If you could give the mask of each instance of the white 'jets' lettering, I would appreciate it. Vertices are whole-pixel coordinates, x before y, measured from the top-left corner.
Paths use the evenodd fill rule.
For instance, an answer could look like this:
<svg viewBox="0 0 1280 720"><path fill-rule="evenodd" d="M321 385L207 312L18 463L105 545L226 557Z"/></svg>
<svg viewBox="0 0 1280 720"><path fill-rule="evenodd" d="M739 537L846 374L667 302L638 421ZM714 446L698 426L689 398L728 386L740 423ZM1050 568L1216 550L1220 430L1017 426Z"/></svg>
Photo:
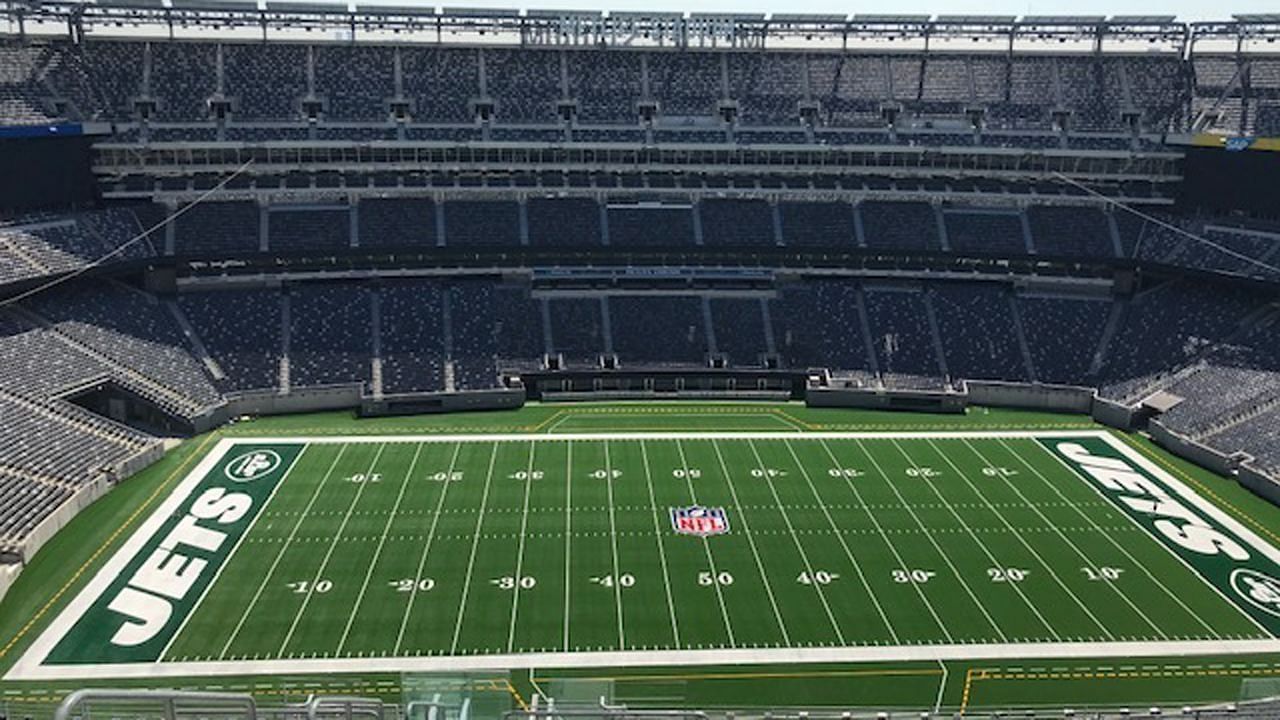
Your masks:
<svg viewBox="0 0 1280 720"><path fill-rule="evenodd" d="M114 634L111 641L114 645L128 647L138 646L155 638L170 620L173 611L172 602L184 599L209 565L207 560L185 554L180 550L187 548L213 553L221 549L227 533L200 524L201 520L221 524L229 524L243 518L253 506L253 497L240 493L228 493L224 488L210 488L194 500L189 513L183 516L130 578L129 583L108 605L109 609L128 618Z"/></svg>
<svg viewBox="0 0 1280 720"><path fill-rule="evenodd" d="M1215 555L1220 552L1237 561L1247 560L1250 556L1244 547L1213 527L1192 509L1172 497L1162 486L1134 470L1120 459L1093 455L1083 446L1077 443L1058 443L1058 450L1081 467L1102 486L1115 493L1128 493L1118 498L1135 511L1161 518L1152 523L1159 532L1183 548L1205 555Z"/></svg>

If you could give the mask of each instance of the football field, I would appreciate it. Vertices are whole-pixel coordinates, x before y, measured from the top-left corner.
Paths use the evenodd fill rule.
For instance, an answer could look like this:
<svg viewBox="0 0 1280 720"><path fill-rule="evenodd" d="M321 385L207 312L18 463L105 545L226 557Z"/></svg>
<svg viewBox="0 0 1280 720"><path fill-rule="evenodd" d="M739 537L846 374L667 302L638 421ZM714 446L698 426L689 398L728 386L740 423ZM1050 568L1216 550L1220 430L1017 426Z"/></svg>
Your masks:
<svg viewBox="0 0 1280 720"><path fill-rule="evenodd" d="M1161 654L1275 652L1280 619L1279 551L1103 430L1032 432L661 432L222 439L12 668L11 679L324 671L407 671L781 662L877 661L1041 657L1124 657Z"/></svg>

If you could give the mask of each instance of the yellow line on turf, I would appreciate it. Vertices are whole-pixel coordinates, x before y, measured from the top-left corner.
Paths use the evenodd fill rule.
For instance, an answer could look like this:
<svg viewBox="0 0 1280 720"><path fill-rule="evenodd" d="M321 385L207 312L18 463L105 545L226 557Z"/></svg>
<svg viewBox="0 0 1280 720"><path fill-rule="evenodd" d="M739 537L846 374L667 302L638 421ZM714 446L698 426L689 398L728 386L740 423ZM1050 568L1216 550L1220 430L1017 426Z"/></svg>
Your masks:
<svg viewBox="0 0 1280 720"><path fill-rule="evenodd" d="M504 679L505 686L515 701L520 706L521 710L528 711L529 707L523 698L512 684L509 679Z"/></svg>
<svg viewBox="0 0 1280 720"><path fill-rule="evenodd" d="M978 681L987 680L1013 681L1038 680L1116 680L1139 679L1173 679L1264 676L1280 676L1280 664L1267 667L1246 666L1234 667L1188 667L1184 668L1168 667L1156 669L1095 669L1086 667L1067 670L1009 670L974 668L968 669L959 712L963 714L970 703L971 691Z"/></svg>
<svg viewBox="0 0 1280 720"><path fill-rule="evenodd" d="M1235 515L1266 535L1274 541L1280 544L1280 535L1263 525L1253 517L1216 493L1202 482L1158 454L1153 452L1142 444L1132 439L1126 433L1117 433L1122 440L1146 456L1195 486L1200 492L1211 497L1216 504L1232 511Z"/></svg>
<svg viewBox="0 0 1280 720"><path fill-rule="evenodd" d="M158 485L142 504L137 507L134 511L91 555L62 586L34 615L4 647L0 649L0 659L4 658L13 648L41 619L78 580L98 558L104 552L112 546L121 533L131 526L143 512L194 459L203 456L203 451L211 439L217 436L216 432L207 436L193 452Z"/></svg>
<svg viewBox="0 0 1280 720"><path fill-rule="evenodd" d="M541 422L531 428L531 432L541 432L543 428L563 415L567 411L564 409L559 409L549 416Z"/></svg>
<svg viewBox="0 0 1280 720"><path fill-rule="evenodd" d="M970 696L975 670L974 668L968 668L966 671L965 681L963 686L961 702L959 709L959 713L963 716L969 703Z"/></svg>
<svg viewBox="0 0 1280 720"><path fill-rule="evenodd" d="M676 680L687 681L691 680L774 679L858 677L895 676L920 676L941 675L943 670L936 668L886 668L885 669L787 672L731 672L709 673L684 673L606 676L540 676L539 680L545 682L549 680L570 681L653 682L667 680Z"/></svg>

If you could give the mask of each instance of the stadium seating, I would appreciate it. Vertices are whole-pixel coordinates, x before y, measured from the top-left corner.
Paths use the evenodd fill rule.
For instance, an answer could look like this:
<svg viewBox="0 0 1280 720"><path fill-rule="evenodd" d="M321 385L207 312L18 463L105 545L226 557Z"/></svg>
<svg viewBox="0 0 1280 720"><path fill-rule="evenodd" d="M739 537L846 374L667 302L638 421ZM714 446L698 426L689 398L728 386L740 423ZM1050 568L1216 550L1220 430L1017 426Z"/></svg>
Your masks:
<svg viewBox="0 0 1280 720"><path fill-rule="evenodd" d="M594 200L571 198L532 198L527 205L527 214L529 241L531 245L565 246L588 246L601 244L601 230L600 226L601 206Z"/></svg>
<svg viewBox="0 0 1280 720"><path fill-rule="evenodd" d="M813 281L783 288L770 304L776 345L785 365L794 368L827 367L832 369L870 371L866 346L867 339L858 317L858 288L854 283L838 281Z"/></svg>
<svg viewBox="0 0 1280 720"><path fill-rule="evenodd" d="M1122 328L1109 349L1102 377L1103 392L1110 397L1128 399L1140 394L1171 369L1186 362L1215 344L1228 338L1242 319L1257 306L1257 299L1243 291L1236 292L1170 283L1144 292L1131 301Z"/></svg>
<svg viewBox="0 0 1280 720"><path fill-rule="evenodd" d="M1093 360L1098 351L1112 305L1109 300L1028 294L1018 297L1018 307L1037 380L1048 383L1067 384L1083 384L1090 376Z"/></svg>
<svg viewBox="0 0 1280 720"><path fill-rule="evenodd" d="M852 247L856 242L856 236L852 206L842 203L806 202L784 202L778 204L784 244L796 247L813 246Z"/></svg>
<svg viewBox="0 0 1280 720"><path fill-rule="evenodd" d="M223 93L237 121L299 121L306 116L304 101L314 105L319 122L385 123L398 87L414 121L438 124L471 124L479 117L478 103L491 103L493 121L499 125L560 125L560 101L572 102L577 123L635 126L641 103L652 103L661 122L719 125L722 100L731 102L738 126L785 129L798 126L802 104L813 103L821 126L856 128L883 125L880 109L886 103L897 103L912 117L962 120L969 107L984 107L986 129L1051 130L1053 109L1066 108L1072 131L1128 132L1122 110L1140 107L1140 125L1152 133L1183 129L1189 125L1185 66L1176 54L1093 56L1016 54L1011 57L955 52L882 54L871 52L825 54L642 50L433 47L326 43L320 44L107 40L94 38L80 48L56 42L33 46L6 46L8 73L0 78L2 113L21 123L46 122L49 97L61 98L74 118L133 122L139 118L135 99L152 100L155 121L196 122L210 118L209 100ZM1277 118L1272 63L1256 62L1252 81L1260 100L1246 113L1232 61L1210 55L1195 59L1194 111L1216 105L1220 115L1241 121L1240 131L1270 128ZM971 144L973 137L955 133L945 143Z"/></svg>
<svg viewBox="0 0 1280 720"><path fill-rule="evenodd" d="M1020 346L1009 294L1000 286L987 286L975 284L938 284L929 290L946 356L948 373L953 379L1030 381L1028 366Z"/></svg>
<svg viewBox="0 0 1280 720"><path fill-rule="evenodd" d="M933 208L926 203L888 202L872 201L859 205L867 247L894 250L941 250L941 245L937 217Z"/></svg>
<svg viewBox="0 0 1280 720"><path fill-rule="evenodd" d="M214 291L182 293L178 299L179 305L209 353L226 376L218 385L225 392L279 388L282 347L281 328L281 293L275 290L245 289L232 292Z"/></svg>
<svg viewBox="0 0 1280 720"><path fill-rule="evenodd" d="M295 387L369 382L371 348L370 323L371 316L369 290L361 285L341 284L337 285L303 285L289 289L288 355L290 362L290 385Z"/></svg>
<svg viewBox="0 0 1280 720"><path fill-rule="evenodd" d="M590 366L596 364L597 358L605 352L606 345L600 298L593 297L557 297L548 299L548 312L553 350L562 356L568 366Z"/></svg>
<svg viewBox="0 0 1280 720"><path fill-rule="evenodd" d="M449 301L449 317L452 321L450 359L453 370L454 387L459 390L481 390L496 387L498 383L497 363L498 349L494 322L493 283L479 281L453 283L447 289Z"/></svg>
<svg viewBox="0 0 1280 720"><path fill-rule="evenodd" d="M382 378L382 391L387 394L418 391L438 391L444 389L444 333L442 313L443 291L438 283L414 280L385 280L375 289L380 297L380 315Z"/></svg>
<svg viewBox="0 0 1280 720"><path fill-rule="evenodd" d="M702 229L703 242L708 245L775 245L774 228L772 218L772 209L767 202L752 200L708 200L698 204Z"/></svg>
<svg viewBox="0 0 1280 720"><path fill-rule="evenodd" d="M671 364L700 365L705 363L708 350L702 306L698 298L684 295L615 295L608 298L610 321L615 351L621 363L644 364ZM662 344L653 342L654 337L664 337Z"/></svg>
<svg viewBox="0 0 1280 720"><path fill-rule="evenodd" d="M870 321L870 344L877 357L881 378L888 386L908 388L944 386L943 371L939 364L938 347L925 294L917 287L887 286L866 286L864 294L867 311Z"/></svg>

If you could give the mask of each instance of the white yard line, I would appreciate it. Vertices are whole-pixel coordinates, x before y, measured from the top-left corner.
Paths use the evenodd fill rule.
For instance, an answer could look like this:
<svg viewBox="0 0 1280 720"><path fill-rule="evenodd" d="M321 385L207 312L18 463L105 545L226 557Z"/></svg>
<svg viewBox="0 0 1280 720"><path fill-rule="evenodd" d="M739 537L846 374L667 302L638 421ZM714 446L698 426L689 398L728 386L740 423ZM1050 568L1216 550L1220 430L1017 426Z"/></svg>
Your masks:
<svg viewBox="0 0 1280 720"><path fill-rule="evenodd" d="M654 533L659 552L659 558L661 566L667 603L674 640L674 644L677 649L681 647L680 636L675 611L668 566L659 517L659 513L645 441L641 439L640 447L647 488L654 522Z"/></svg>
<svg viewBox="0 0 1280 720"><path fill-rule="evenodd" d="M708 539L703 537L701 541L713 579L713 588L715 592L728 638L731 646L736 647L736 642L732 627L724 600L722 590L718 580L719 572L715 564ZM681 441L676 438L676 445L680 459L682 470L686 480L692 503L698 505L697 496L690 477L689 467Z"/></svg>
<svg viewBox="0 0 1280 720"><path fill-rule="evenodd" d="M399 490L393 507L382 530L374 555L368 566L358 597L345 625L336 654L341 656L353 625L358 616L375 568L381 557L391 527L395 519L411 481L424 445L418 443L409 467Z"/></svg>
<svg viewBox="0 0 1280 720"><path fill-rule="evenodd" d="M796 453L790 441L784 443L792 457L794 463L799 469L824 516L834 533L846 556L853 566L863 587L894 642L900 642L897 633L887 616L878 598L872 589L860 565L848 545L846 538L834 519L823 498L819 495L811 477Z"/></svg>
<svg viewBox="0 0 1280 720"><path fill-rule="evenodd" d="M347 446L341 447L292 528L289 535L274 559L266 575L255 592L249 604L239 618L235 627L220 652L219 659L224 659L227 653L255 608L258 602L275 573L283 557L291 545L302 523L308 515L329 479L346 452Z"/></svg>
<svg viewBox="0 0 1280 720"><path fill-rule="evenodd" d="M613 490L613 472L608 439L603 442L605 463L608 512L610 525L610 538L612 557L613 573L612 582L614 590L617 619L619 650L626 650L623 609L621 595L621 588L619 560L617 544L617 536Z"/></svg>
<svg viewBox="0 0 1280 720"><path fill-rule="evenodd" d="M315 593L316 584L322 579L334 552L355 508L363 494L364 489L369 483L368 478L373 472L382 454L386 447L386 443L381 443L365 474L366 480L360 483L354 496L347 509L338 529L334 534L320 566L308 587L301 606L295 615L290 627L283 640L277 653L277 657L282 656L295 631L307 609L311 600Z"/></svg>
<svg viewBox="0 0 1280 720"><path fill-rule="evenodd" d="M892 444L917 473L917 477L925 482L933 493L980 549L994 568L1007 568L1009 564L998 559L988 546L973 530L964 518L938 489L934 483L928 478L914 458L903 449L898 441L892 440ZM1021 588L1020 583L1008 579L1007 583L1055 640L1061 640L1061 635L1049 622ZM953 465L949 459L944 457L944 461L963 478L963 474Z"/></svg>
<svg viewBox="0 0 1280 720"><path fill-rule="evenodd" d="M1085 553L1054 523L1033 503L1028 499L1017 486L1006 478L1001 477L1002 482L1012 489L1027 506L1060 538L1090 567L1097 568L1098 564L1089 555ZM1163 639L1169 639L1168 633L1157 625L1129 598L1127 594L1120 590L1110 578L1100 575L1103 582L1126 604ZM970 443L965 444L988 466L993 465L987 458ZM1016 452L1005 447L1025 466L1035 472Z"/></svg>
<svg viewBox="0 0 1280 720"><path fill-rule="evenodd" d="M526 472L521 521L519 535L516 566L514 573L514 586L512 590L512 604L509 622L509 629L507 645L507 652L513 652L522 579L530 496L533 483L533 469L536 444L530 443Z"/></svg>
<svg viewBox="0 0 1280 720"><path fill-rule="evenodd" d="M1011 524L1005 516L997 510L987 497L951 460L947 455L934 445L931 439L929 444L972 490L1020 543L1036 560L1056 583L1081 609L1109 639L1114 639L1114 635L1110 631L1092 611L1066 583L1061 578L1055 570L1025 538L1021 532Z"/></svg>
<svg viewBox="0 0 1280 720"><path fill-rule="evenodd" d="M400 651L406 630L419 589L425 567L434 539L439 520L448 491L453 482L452 477L462 445L458 443L454 448L447 471L444 478L424 547L420 556L415 575L414 585L409 594L408 602L399 627L394 651L397 655Z"/></svg>
<svg viewBox="0 0 1280 720"><path fill-rule="evenodd" d="M5 680L16 681L80 680L128 678L166 678L297 674L509 671L532 668L598 668L680 666L722 666L746 664L972 661L1024 661L1044 659L1155 658L1191 655L1266 655L1280 653L1280 640L1270 639L1207 641L1161 641L976 644L972 643L838 648L752 648L664 651L549 652L487 655L195 662L76 665L20 665L11 670Z"/></svg>
<svg viewBox="0 0 1280 720"><path fill-rule="evenodd" d="M778 509L811 582L811 586L815 591L823 607L828 620L835 632L840 645L847 645L843 631L834 615L821 584L816 578L814 567L796 533L795 529L776 489L765 465L753 441L749 440L747 442ZM716 445L716 453L727 479L732 483L718 445Z"/></svg>
<svg viewBox="0 0 1280 720"><path fill-rule="evenodd" d="M759 553L748 520L722 456L718 443L713 440L712 445L718 460L724 480L730 492L731 497L738 512L738 521L742 527L776 621L782 634L784 642L787 646L791 645L790 636Z"/></svg>
<svg viewBox="0 0 1280 720"><path fill-rule="evenodd" d="M905 560L868 506L860 492L850 478L844 477L845 482L872 523L877 532L896 560L899 566L905 570L911 567ZM924 592L920 583L910 582L912 586L939 628L949 642L953 641L953 637L949 630ZM825 439L819 441L834 467L842 468L846 465L838 459L828 445Z"/></svg>
<svg viewBox="0 0 1280 720"><path fill-rule="evenodd" d="M563 651L568 652L570 648L570 631L571 585L570 580L571 574L572 514L572 480L573 476L572 461L573 441L569 440L566 445L565 502L565 544L564 567L564 607L563 630Z"/></svg>
<svg viewBox="0 0 1280 720"><path fill-rule="evenodd" d="M499 444L494 442L488 468L480 506L477 517L466 573L454 631L451 644L451 654L456 654L462 626L465 614L474 565L481 537L481 532Z"/></svg>
<svg viewBox="0 0 1280 720"><path fill-rule="evenodd" d="M162 662L172 646L182 634L186 626L197 613L212 589L217 583L223 572L232 562L237 552L241 546L250 535L260 519L265 515L276 495L288 479L293 470L301 460L307 449L305 444L273 489L254 517L250 524L244 531L230 552L225 558L195 604L183 619L178 628L169 639L158 657Z"/></svg>
<svg viewBox="0 0 1280 720"><path fill-rule="evenodd" d="M1214 637L1221 637L1221 634L1185 603L1180 596L1154 575L1146 565L1138 561L1125 546L1102 528L1087 514L1072 506L1080 515L1126 557L1132 563ZM1096 493L1114 507L1109 498L1091 483L1083 478L1054 452L1038 442L1040 448L1074 476L1080 479ZM1116 508L1117 512L1128 519L1146 535L1150 535L1148 530L1121 508ZM1220 590L1183 561L1182 565L1220 595ZM1035 474L1053 490L1063 501L1067 499L1055 485L1037 471ZM1001 443L1023 464L1028 464L1020 455L1005 443ZM1158 539L1152 538L1155 543L1170 552L1176 559L1183 560L1170 550ZM1272 634L1246 613L1241 612L1267 634ZM1232 607L1238 607L1235 603L1227 600Z"/></svg>
<svg viewBox="0 0 1280 720"><path fill-rule="evenodd" d="M859 439L856 443L861 451L868 459L902 506L910 515L919 528L923 531L924 536L951 571L963 589L997 634L1002 642L1007 640L1006 635L994 618L966 581L950 557L942 548L915 511L906 501L894 482L890 479L874 456Z"/></svg>

